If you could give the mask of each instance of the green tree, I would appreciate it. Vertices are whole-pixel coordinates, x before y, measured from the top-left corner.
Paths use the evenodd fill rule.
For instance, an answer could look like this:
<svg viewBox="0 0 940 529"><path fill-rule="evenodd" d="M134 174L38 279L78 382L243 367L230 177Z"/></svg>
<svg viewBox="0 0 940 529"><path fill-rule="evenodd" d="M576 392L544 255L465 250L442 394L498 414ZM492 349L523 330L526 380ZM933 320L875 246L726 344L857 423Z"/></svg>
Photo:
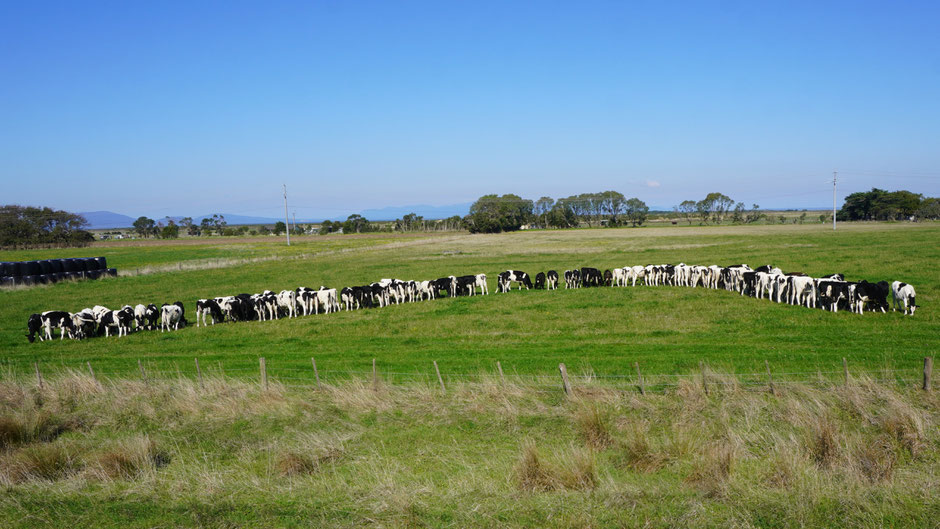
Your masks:
<svg viewBox="0 0 940 529"><path fill-rule="evenodd" d="M625 216L631 223L633 227L644 224L643 223L647 220L649 208L643 201L637 198L632 198L625 201Z"/></svg>
<svg viewBox="0 0 940 529"><path fill-rule="evenodd" d="M137 234L142 237L149 237L155 233L156 229L156 224L154 220L144 216L141 216L133 222L132 227Z"/></svg>
<svg viewBox="0 0 940 529"><path fill-rule="evenodd" d="M83 246L94 240L94 235L83 229L87 224L86 219L80 215L60 210L56 210L46 207L27 207L15 205L0 206L0 247L27 247L39 245L72 246Z"/></svg>
<svg viewBox="0 0 940 529"><path fill-rule="evenodd" d="M167 225L162 227L160 231L160 237L164 239L174 239L178 238L179 234L180 228L173 220L168 220Z"/></svg>
<svg viewBox="0 0 940 529"><path fill-rule="evenodd" d="M533 213L536 218L536 221L542 229L549 226L548 219L548 215L556 203L551 197L544 196L535 201L533 208Z"/></svg>
<svg viewBox="0 0 940 529"><path fill-rule="evenodd" d="M481 197L471 206L469 214L464 218L470 233L496 233L506 231L514 231L520 229L522 225L530 221L532 217L533 204L532 200L525 200L515 194L508 194L500 196L494 194Z"/></svg>
<svg viewBox="0 0 940 529"><path fill-rule="evenodd" d="M608 226L614 227L620 225L620 221L619 216L625 212L626 204L626 200L623 194L615 191L605 191L597 194L600 210L602 215L608 216Z"/></svg>
<svg viewBox="0 0 940 529"><path fill-rule="evenodd" d="M282 221L278 221L274 224L273 231L274 235L278 236L286 232L286 224Z"/></svg>
<svg viewBox="0 0 940 529"><path fill-rule="evenodd" d="M697 210L696 201L690 200L685 200L678 205L674 209L691 225L693 217Z"/></svg>
<svg viewBox="0 0 940 529"><path fill-rule="evenodd" d="M213 228L213 222L211 218L203 218L200 222L199 228L201 234L204 234L208 236L212 234L211 233Z"/></svg>

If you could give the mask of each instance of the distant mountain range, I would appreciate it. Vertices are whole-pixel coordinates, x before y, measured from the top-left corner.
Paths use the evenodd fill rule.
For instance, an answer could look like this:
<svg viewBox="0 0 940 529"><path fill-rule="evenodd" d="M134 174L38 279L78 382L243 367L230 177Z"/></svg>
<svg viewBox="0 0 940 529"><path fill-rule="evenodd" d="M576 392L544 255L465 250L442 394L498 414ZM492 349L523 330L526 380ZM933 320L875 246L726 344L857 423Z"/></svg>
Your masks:
<svg viewBox="0 0 940 529"><path fill-rule="evenodd" d="M414 213L427 219L439 219L451 217L455 215L462 216L468 214L471 203L440 206L421 205L388 207L377 209L362 210L359 214L371 221L388 221L398 219L410 213ZM137 218L109 211L80 212L88 221L90 229L108 229L129 228ZM273 224L284 218L259 217L222 213L228 225L267 224ZM297 223L319 223L327 219L321 218L297 218ZM199 223L204 218L211 218L212 215L192 216L194 222ZM185 216L169 216L168 217L178 223ZM328 219L328 220L346 220L347 215ZM166 217L154 218L158 222Z"/></svg>

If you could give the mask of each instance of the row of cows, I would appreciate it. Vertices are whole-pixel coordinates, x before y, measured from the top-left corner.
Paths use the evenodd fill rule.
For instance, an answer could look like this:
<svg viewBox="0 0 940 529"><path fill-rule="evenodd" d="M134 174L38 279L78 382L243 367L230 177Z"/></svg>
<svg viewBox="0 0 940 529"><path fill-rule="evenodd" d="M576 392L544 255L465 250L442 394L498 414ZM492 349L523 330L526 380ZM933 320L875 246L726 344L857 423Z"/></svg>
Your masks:
<svg viewBox="0 0 940 529"><path fill-rule="evenodd" d="M509 292L511 288L557 290L562 279L566 288L637 286L637 281L646 286L678 286L723 289L777 302L835 311L847 309L860 314L866 310L887 312L889 293L894 301L894 309L912 315L917 307L914 286L901 282L847 282L841 273L815 278L799 272L785 273L778 268L768 265L752 269L746 264L725 267L688 265L682 263L626 267L602 271L588 267L565 271L561 276L554 270L537 273L534 282L524 271L508 270L497 275L497 293ZM384 279L370 284L343 288L339 291L324 286L316 290L306 287L282 291L232 295L196 300L196 327L225 322L260 321L387 306L393 304L433 300L442 297L485 295L489 293L486 274L478 274L419 281ZM28 340L51 340L55 329L60 330L60 338L82 339L94 336L124 336L135 330L175 330L187 324L183 303L178 301L172 304L124 306L116 311L99 305L76 312L52 311L29 315L28 324Z"/></svg>
<svg viewBox="0 0 940 529"><path fill-rule="evenodd" d="M767 264L754 269L745 264L726 267L679 264L675 265L668 264L625 267L601 272L593 267L566 271L564 275L566 288L579 288L583 286L636 286L638 281L648 286L678 286L723 289L758 298L766 298L777 302L835 311L848 310L860 314L866 310L887 312L889 293L894 303L893 309L912 315L917 307L914 286L899 281L871 283L865 280L846 282L843 274L833 274L815 278L801 272L785 273L779 268ZM541 284L537 276L536 289Z"/></svg>
<svg viewBox="0 0 940 529"><path fill-rule="evenodd" d="M125 336L135 330L155 330L159 327L161 331L174 330L186 325L185 309L181 301L170 304L163 304L160 308L154 304L130 306L126 305L116 311L99 305L73 313L62 311L49 311L31 314L27 322L27 339L33 343L37 337L41 340L51 340L55 329L60 330L60 338L82 339L97 336L109 336L113 333L118 336Z"/></svg>

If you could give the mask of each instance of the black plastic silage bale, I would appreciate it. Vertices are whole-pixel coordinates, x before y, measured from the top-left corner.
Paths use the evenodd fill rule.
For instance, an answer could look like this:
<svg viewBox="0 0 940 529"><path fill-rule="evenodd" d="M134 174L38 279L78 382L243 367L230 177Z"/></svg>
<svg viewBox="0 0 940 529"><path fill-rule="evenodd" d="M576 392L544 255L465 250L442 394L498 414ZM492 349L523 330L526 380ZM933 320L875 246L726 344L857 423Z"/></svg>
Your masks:
<svg viewBox="0 0 940 529"><path fill-rule="evenodd" d="M12 262L13 268L13 273L9 274L14 277L21 277L27 274L24 273L25 267L23 266L23 262Z"/></svg>
<svg viewBox="0 0 940 529"><path fill-rule="evenodd" d="M108 268L107 271L108 275L112 277L117 277L117 269L115 268Z"/></svg>
<svg viewBox="0 0 940 529"><path fill-rule="evenodd" d="M98 268L100 270L108 270L106 258L104 257L97 257L93 259L97 262Z"/></svg>
<svg viewBox="0 0 940 529"><path fill-rule="evenodd" d="M48 260L38 260L37 264L39 268L39 275L45 275L49 274L53 272L51 262Z"/></svg>
<svg viewBox="0 0 940 529"><path fill-rule="evenodd" d="M0 277L6 277L13 276L13 272L14 268L12 262L0 262Z"/></svg>
<svg viewBox="0 0 940 529"><path fill-rule="evenodd" d="M64 264L67 259L51 259L52 269L53 273L60 273L64 272Z"/></svg>
<svg viewBox="0 0 940 529"><path fill-rule="evenodd" d="M41 273L39 265L37 261L26 261L22 263L22 275L27 276L35 276Z"/></svg>
<svg viewBox="0 0 940 529"><path fill-rule="evenodd" d="M92 258L83 258L82 263L83 269L86 273L97 270L97 262Z"/></svg>
<svg viewBox="0 0 940 529"><path fill-rule="evenodd" d="M77 259L73 258L68 258L63 260L63 272L69 273L78 271L78 267L76 264Z"/></svg>

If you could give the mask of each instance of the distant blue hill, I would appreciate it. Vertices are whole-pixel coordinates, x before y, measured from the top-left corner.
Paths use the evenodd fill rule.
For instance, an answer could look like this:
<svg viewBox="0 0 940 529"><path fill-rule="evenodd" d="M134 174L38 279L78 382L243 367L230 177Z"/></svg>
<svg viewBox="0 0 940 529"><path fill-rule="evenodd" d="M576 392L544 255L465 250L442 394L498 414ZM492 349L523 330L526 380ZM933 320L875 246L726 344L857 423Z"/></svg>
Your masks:
<svg viewBox="0 0 940 529"><path fill-rule="evenodd" d="M414 213L427 219L442 219L451 217L456 215L462 217L468 214L470 209L471 203L458 204L439 206L422 205L400 206L394 206L377 209L371 209L363 210L360 214L368 220L382 221L395 220L400 218L410 213Z"/></svg>
<svg viewBox="0 0 940 529"><path fill-rule="evenodd" d="M88 228L93 229L104 229L127 228L131 227L133 223L136 219L128 216L108 211L95 211L91 212L81 212L79 214L85 217L88 222Z"/></svg>

